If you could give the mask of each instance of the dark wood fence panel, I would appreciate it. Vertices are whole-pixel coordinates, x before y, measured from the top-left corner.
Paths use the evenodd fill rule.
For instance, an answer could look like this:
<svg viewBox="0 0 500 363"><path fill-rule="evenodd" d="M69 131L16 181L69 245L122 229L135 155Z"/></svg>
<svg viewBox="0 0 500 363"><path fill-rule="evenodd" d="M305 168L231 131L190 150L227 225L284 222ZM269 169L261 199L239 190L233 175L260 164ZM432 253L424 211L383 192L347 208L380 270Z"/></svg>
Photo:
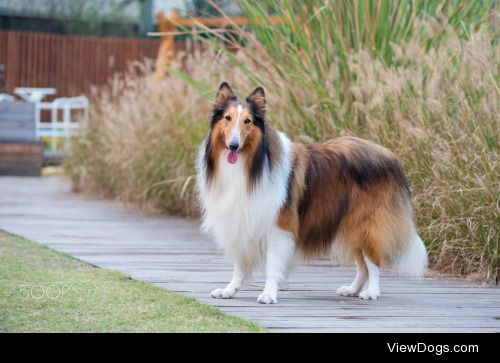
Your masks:
<svg viewBox="0 0 500 363"><path fill-rule="evenodd" d="M82 94L88 91L92 85L99 85L105 83L114 73L126 71L130 62L143 60L147 58L156 59L160 41L125 38L108 38L72 36L27 32L7 31L0 31L0 92L12 93L15 87L57 87L57 96L72 96Z"/></svg>

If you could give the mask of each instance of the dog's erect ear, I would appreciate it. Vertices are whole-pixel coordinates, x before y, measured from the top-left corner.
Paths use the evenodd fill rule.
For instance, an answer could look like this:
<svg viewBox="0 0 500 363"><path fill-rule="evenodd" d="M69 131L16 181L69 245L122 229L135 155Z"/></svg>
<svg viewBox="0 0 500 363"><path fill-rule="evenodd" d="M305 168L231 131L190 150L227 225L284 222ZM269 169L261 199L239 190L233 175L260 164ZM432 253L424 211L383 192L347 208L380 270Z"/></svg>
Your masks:
<svg viewBox="0 0 500 363"><path fill-rule="evenodd" d="M231 88L227 82L223 82L219 87L218 91L216 95L216 101L215 99L216 106L220 107L224 105L227 102L231 100L235 100L236 98Z"/></svg>
<svg viewBox="0 0 500 363"><path fill-rule="evenodd" d="M266 102L264 89L261 87L257 87L246 99L247 103L252 105L253 107L253 111L259 116L263 118L264 118L265 114L266 106Z"/></svg>

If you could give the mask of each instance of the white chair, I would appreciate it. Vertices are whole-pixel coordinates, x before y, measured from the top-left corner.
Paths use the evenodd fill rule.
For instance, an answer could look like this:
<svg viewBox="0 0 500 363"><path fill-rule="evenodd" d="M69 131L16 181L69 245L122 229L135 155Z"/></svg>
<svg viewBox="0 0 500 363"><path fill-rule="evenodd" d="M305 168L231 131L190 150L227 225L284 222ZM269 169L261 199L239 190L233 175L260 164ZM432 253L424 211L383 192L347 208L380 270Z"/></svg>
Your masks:
<svg viewBox="0 0 500 363"><path fill-rule="evenodd" d="M50 152L57 152L57 139L61 137L64 141L64 151L67 151L70 138L76 134L81 127L81 122L85 125L88 121L88 113L89 99L83 96L77 97L68 97L58 98L51 102L37 102L35 114L37 135L38 138L45 137L50 138ZM51 119L50 123L45 122L41 122L41 114L43 110L49 110L51 113ZM83 113L82 122L72 118L74 110L81 110ZM62 111L62 119L59 119L60 111Z"/></svg>

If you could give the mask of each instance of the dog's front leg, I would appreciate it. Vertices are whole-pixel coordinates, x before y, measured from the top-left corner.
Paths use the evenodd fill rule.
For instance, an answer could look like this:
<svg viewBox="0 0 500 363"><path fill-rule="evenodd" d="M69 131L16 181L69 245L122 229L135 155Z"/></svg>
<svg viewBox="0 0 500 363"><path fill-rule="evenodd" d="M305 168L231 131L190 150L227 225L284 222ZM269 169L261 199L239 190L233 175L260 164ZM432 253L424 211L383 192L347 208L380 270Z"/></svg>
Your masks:
<svg viewBox="0 0 500 363"><path fill-rule="evenodd" d="M216 298L220 298L227 299L232 297L243 285L248 279L244 272L241 268L239 263L236 262L234 268L233 277L230 283L224 288L220 288L213 290L210 294L211 297Z"/></svg>
<svg viewBox="0 0 500 363"><path fill-rule="evenodd" d="M295 252L295 244L291 234L280 229L276 228L267 242L266 261L266 280L264 290L258 297L258 302L265 304L273 304L277 303L277 293L279 285L284 282L293 263Z"/></svg>

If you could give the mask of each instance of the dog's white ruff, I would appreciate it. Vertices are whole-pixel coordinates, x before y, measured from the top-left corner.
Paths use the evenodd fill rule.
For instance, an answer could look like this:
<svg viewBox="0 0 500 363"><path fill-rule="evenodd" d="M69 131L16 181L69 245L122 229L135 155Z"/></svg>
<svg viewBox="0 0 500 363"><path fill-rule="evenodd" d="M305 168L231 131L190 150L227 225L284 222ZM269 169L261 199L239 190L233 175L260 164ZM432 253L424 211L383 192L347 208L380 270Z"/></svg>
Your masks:
<svg viewBox="0 0 500 363"><path fill-rule="evenodd" d="M202 230L212 236L218 244L235 261L235 273L232 281L226 288L213 290L210 296L223 298L232 296L251 275L254 268L259 265L266 268L266 274L270 274L267 279L264 293L259 297L259 301L265 303L276 303L276 287L287 274L294 249L294 243L290 236L277 228L276 221L280 209L286 201L288 181L291 169L291 142L285 134L279 133L281 145L280 159L271 170L268 161L265 161L262 175L253 188L249 188L245 165L244 155L240 156L235 164L229 164L226 160L226 150L220 154L219 168L211 183L207 183L204 159L207 139L200 146L197 162L198 177L197 183L203 215ZM269 260L265 263L267 254L269 254ZM279 255L282 251L286 255Z"/></svg>

